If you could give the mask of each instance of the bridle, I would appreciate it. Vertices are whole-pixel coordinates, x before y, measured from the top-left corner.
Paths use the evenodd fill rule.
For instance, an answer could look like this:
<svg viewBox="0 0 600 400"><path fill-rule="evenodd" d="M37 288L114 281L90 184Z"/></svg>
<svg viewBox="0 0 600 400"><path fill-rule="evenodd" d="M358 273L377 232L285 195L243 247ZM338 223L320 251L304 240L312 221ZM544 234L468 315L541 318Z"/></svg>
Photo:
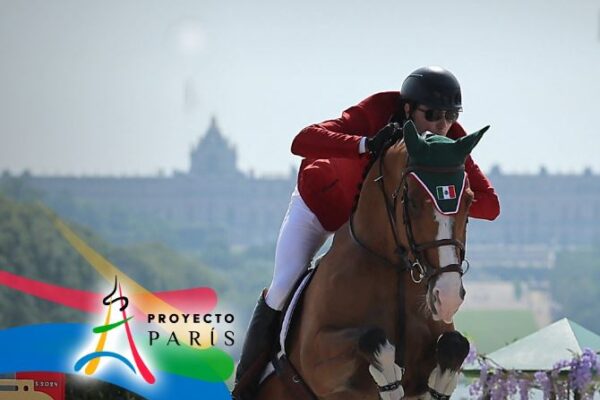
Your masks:
<svg viewBox="0 0 600 400"><path fill-rule="evenodd" d="M384 175L383 171L384 159L387 151L387 147L379 158L379 175L375 180L380 188L386 208L388 220L391 228L395 244L395 254L400 256L402 264L400 268L409 272L414 283L420 283L425 279L427 283L432 279L445 272L457 272L462 276L468 269L468 263L465 259L465 245L457 239L443 239L417 244L414 238L411 220L408 210L408 182L407 178L411 172L423 171L437 173L448 173L464 171L464 164L453 167L430 167L415 165L405 167L399 185L393 193L391 204L388 198L384 183ZM432 248L437 248L443 246L456 246L460 251L460 264L451 264L437 268L431 265L425 257L425 251ZM408 249L400 242L396 221L397 201L400 196L402 200L404 217L403 218L408 244ZM365 250L388 264L397 265L384 256L379 254L367 246L357 236L353 225L354 212L350 218L349 224L350 234L353 240ZM462 268L462 262L466 262L467 268ZM412 253L412 260L408 255Z"/></svg>

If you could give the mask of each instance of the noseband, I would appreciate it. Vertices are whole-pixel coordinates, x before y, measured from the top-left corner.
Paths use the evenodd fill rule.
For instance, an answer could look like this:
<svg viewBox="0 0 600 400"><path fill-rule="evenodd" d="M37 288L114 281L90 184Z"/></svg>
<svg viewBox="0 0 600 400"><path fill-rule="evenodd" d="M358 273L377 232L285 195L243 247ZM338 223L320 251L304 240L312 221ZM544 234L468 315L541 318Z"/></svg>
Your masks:
<svg viewBox="0 0 600 400"><path fill-rule="evenodd" d="M445 272L458 272L461 276L468 270L468 262L465 258L465 245L457 239L443 239L417 244L414 238L411 220L408 210L408 184L407 177L411 172L422 171L437 173L447 173L464 171L464 164L454 167L438 168L440 167L411 166L406 168L403 173L399 184L393 194L391 204L385 189L383 169L384 161L387 149L385 149L379 159L379 175L375 180L380 188L386 208L388 219L392 232L396 248L394 253L399 255L402 261L401 270L408 270L414 283L421 283L424 279L428 282L433 278ZM428 263L425 255L425 251L432 248L437 248L444 246L456 246L460 251L460 264L451 264L437 268ZM403 207L403 219L409 248L407 249L399 240L396 220L397 200L400 196ZM350 218L349 224L350 234L353 240L360 246L378 258L389 264L396 265L396 264L368 247L357 237L353 223L354 212ZM462 264L465 260L467 268L463 269ZM408 256L410 252L412 259Z"/></svg>

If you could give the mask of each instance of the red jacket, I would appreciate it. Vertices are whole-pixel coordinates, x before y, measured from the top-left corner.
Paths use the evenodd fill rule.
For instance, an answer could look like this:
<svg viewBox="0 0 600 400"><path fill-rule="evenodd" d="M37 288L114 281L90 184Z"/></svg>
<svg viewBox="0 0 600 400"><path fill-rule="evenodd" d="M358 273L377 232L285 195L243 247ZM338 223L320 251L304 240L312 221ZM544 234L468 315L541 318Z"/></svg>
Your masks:
<svg viewBox="0 0 600 400"><path fill-rule="evenodd" d="M358 187L362 180L362 173L369 160L369 154L358 154L359 142L363 136L372 137L387 123L400 104L400 93L395 91L378 93L369 97L358 104L344 111L340 118L326 121L306 127L294 138L291 149L292 153L304 157L298 176L298 189L307 206L314 212L325 229L329 231L335 231L349 219L354 200L359 191ZM476 196L470 210L470 217L492 220L499 216L499 200L490 182L469 155L466 161L465 167L471 188ZM467 134L458 123L454 123L447 134L449 138L458 138Z"/></svg>

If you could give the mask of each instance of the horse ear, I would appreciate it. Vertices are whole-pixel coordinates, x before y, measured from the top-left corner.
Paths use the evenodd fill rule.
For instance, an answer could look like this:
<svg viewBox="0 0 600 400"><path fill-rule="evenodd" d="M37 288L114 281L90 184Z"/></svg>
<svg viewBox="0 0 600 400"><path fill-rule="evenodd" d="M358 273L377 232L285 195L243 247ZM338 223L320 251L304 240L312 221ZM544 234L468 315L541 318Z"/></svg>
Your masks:
<svg viewBox="0 0 600 400"><path fill-rule="evenodd" d="M413 121L408 119L404 124L403 129L403 133L404 141L406 145L407 149L409 155L413 157L422 152L426 144L423 139L419 134Z"/></svg>
<svg viewBox="0 0 600 400"><path fill-rule="evenodd" d="M460 155L465 157L470 154L473 149L478 143L483 136L483 134L491 127L488 125L478 131L460 138L456 140L455 152Z"/></svg>

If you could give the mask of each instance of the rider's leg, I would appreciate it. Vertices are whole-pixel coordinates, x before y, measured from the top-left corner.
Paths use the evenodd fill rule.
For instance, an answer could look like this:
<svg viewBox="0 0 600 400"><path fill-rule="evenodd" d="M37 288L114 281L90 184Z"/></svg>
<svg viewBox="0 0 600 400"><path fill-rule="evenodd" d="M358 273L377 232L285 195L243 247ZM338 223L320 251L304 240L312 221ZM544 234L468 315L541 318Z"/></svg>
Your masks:
<svg viewBox="0 0 600 400"><path fill-rule="evenodd" d="M235 386L232 393L233 399L240 400L254 399L258 387L258 381L260 374L266 365L272 352L276 329L279 319L280 312L272 309L266 304L264 295L266 291L263 291L254 310L251 320L248 327L239 363L236 371Z"/></svg>
<svg viewBox="0 0 600 400"><path fill-rule="evenodd" d="M244 394L256 392L259 376L266 365L274 347L276 331L280 313L295 283L305 270L315 254L331 233L323 229L317 218L303 201L296 189L291 198L288 210L284 219L280 230L276 248L274 276L266 295L263 293L256 306L248 328L240 360L236 373L236 384L233 393L236 399L242 399Z"/></svg>
<svg viewBox="0 0 600 400"><path fill-rule="evenodd" d="M292 195L289 208L281 227L276 247L274 272L272 281L267 293L266 302L272 308L278 310L282 309L296 282L306 269L318 250L332 233L324 229L316 216L307 206L296 189Z"/></svg>

